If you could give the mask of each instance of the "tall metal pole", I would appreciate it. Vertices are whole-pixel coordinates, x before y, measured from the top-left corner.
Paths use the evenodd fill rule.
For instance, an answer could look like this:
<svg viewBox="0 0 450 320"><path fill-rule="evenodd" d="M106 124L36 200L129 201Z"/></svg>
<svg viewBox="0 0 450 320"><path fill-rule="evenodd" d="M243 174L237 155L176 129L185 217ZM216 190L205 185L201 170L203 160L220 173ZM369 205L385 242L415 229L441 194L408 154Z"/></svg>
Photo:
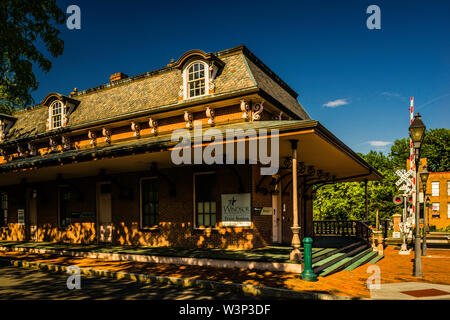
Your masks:
<svg viewBox="0 0 450 320"><path fill-rule="evenodd" d="M298 193L297 182L297 146L298 140L290 140L291 144L292 152L292 170L293 202L293 225L291 228L293 235L292 241L291 246L292 244L293 249L290 255L290 261L301 261L301 255L300 248L301 244L300 241L299 232L300 228L298 222L299 221L298 216L298 198L297 191Z"/></svg>
<svg viewBox="0 0 450 320"><path fill-rule="evenodd" d="M414 152L413 141L410 137L410 170L411 170L415 173L412 179L412 183L411 187L412 193L412 203L410 215L412 217L414 216L416 209L416 184L417 174L415 166L415 159ZM410 126L413 122L414 118L414 99L415 98L411 97L410 104Z"/></svg>
<svg viewBox="0 0 450 320"><path fill-rule="evenodd" d="M423 233L422 252L422 256L427 256L427 242L426 244L427 238L427 215L426 196L426 183L423 183L423 193L424 215Z"/></svg>
<svg viewBox="0 0 450 320"><path fill-rule="evenodd" d="M422 277L422 271L421 250L421 239L420 235L419 210L418 211L419 205L419 197L416 197L415 207L415 238L414 271L414 276L418 277ZM416 177L418 176L419 158L419 150L416 150L415 159L415 167ZM416 183L416 196L418 193L418 183Z"/></svg>
<svg viewBox="0 0 450 320"><path fill-rule="evenodd" d="M406 231L406 226L407 206L407 199L406 195L404 196L403 197L403 215L402 220L403 218L402 231L402 236L403 240L400 252L398 253L404 255L409 255L410 252L409 251L407 248L406 237L407 236Z"/></svg>

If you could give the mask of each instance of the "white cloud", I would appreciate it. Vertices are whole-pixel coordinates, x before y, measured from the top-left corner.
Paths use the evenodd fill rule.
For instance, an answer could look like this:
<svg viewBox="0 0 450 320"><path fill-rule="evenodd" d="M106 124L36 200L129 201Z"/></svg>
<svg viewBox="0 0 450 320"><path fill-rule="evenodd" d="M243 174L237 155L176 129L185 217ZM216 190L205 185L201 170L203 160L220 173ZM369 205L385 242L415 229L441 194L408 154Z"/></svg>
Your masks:
<svg viewBox="0 0 450 320"><path fill-rule="evenodd" d="M392 97L401 97L401 95L397 93L388 92L385 92L381 93L382 95Z"/></svg>
<svg viewBox="0 0 450 320"><path fill-rule="evenodd" d="M384 147L389 145L393 143L392 142L386 141L368 141L367 143L374 147Z"/></svg>
<svg viewBox="0 0 450 320"><path fill-rule="evenodd" d="M343 105L345 105L349 103L347 100L348 99L336 99L338 100L333 100L328 102L322 105L325 107L327 107L334 108Z"/></svg>

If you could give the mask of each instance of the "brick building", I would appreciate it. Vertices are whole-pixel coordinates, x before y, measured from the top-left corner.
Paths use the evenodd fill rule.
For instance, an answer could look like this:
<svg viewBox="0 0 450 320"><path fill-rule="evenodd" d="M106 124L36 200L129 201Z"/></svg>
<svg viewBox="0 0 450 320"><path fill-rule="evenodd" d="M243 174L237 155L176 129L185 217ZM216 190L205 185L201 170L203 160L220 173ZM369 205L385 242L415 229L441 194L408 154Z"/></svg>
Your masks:
<svg viewBox="0 0 450 320"><path fill-rule="evenodd" d="M423 218L424 201L428 202L427 217L427 226L433 226L437 229L446 229L450 224L450 172L429 172L429 176L427 182L426 195L423 194L423 185L420 179L419 184L420 191L419 200L421 203L421 209L420 216ZM427 158L420 158L419 173L427 164ZM409 160L407 160L407 168L409 168Z"/></svg>
<svg viewBox="0 0 450 320"><path fill-rule="evenodd" d="M190 247L252 248L274 243L291 243L295 209L293 203L297 203L301 238L312 233L312 185L348 181L376 180L382 177L361 158L317 121L312 120L297 100L297 94L243 45L215 53L205 53L199 50L191 50L161 69L130 77L120 73L112 75L109 83L82 91L75 90L70 94L49 93L40 104L8 115L0 115L0 192L2 196L0 240L60 241L75 243L107 242L115 244ZM246 161L187 164L175 164L172 157L180 143L171 138L176 129L185 129L195 145L181 148L186 152L204 151L212 145L232 146L224 149L223 158L230 156L243 145ZM266 176L260 172L268 164L251 158L252 141L264 141L271 146L275 140L279 143L279 171ZM231 129L242 130L245 134L230 141L210 140L205 142L204 138L212 128L224 135ZM298 188L294 190L293 160L296 154ZM267 136L260 135L263 130L270 130Z"/></svg>

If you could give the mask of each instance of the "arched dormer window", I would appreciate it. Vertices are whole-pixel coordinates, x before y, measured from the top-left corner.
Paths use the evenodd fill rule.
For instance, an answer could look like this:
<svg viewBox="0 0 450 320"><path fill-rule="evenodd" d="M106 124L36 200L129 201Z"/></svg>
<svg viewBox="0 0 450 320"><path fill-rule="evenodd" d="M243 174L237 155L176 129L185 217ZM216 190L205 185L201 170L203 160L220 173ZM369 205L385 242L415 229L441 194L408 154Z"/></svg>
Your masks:
<svg viewBox="0 0 450 320"><path fill-rule="evenodd" d="M211 53L207 54L200 50L191 50L182 55L176 63L169 64L168 66L178 69L182 71L183 84L181 86L178 94L180 100L195 98L204 96L215 93L215 85L214 81L220 70L223 68L224 64L218 57Z"/></svg>
<svg viewBox="0 0 450 320"><path fill-rule="evenodd" d="M204 63L200 62L195 62L189 67L188 72L188 79L187 84L189 93L189 97L201 96L205 94L205 86L206 82L205 67Z"/></svg>
<svg viewBox="0 0 450 320"><path fill-rule="evenodd" d="M69 117L76 108L80 103L80 101L73 99L73 98L56 93L49 93L40 104L47 106L48 112L47 125L46 123L47 130L57 129L63 127L67 125L69 121Z"/></svg>
<svg viewBox="0 0 450 320"><path fill-rule="evenodd" d="M59 100L55 100L50 106L50 120L50 129L54 129L59 128L63 126L64 106L62 102Z"/></svg>
<svg viewBox="0 0 450 320"><path fill-rule="evenodd" d="M185 78L187 98L192 98L205 95L208 89L207 84L209 83L208 66L207 64L201 61L195 61L188 66L185 70Z"/></svg>

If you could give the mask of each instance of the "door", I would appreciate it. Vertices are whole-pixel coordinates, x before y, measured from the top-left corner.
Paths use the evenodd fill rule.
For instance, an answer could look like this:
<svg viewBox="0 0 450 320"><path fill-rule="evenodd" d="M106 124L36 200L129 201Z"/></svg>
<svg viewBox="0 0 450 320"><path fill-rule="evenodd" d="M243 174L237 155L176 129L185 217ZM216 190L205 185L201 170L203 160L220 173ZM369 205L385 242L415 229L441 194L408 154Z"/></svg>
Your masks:
<svg viewBox="0 0 450 320"><path fill-rule="evenodd" d="M282 241L282 212L281 187L279 182L276 188L276 193L272 194L272 242L275 243L281 243Z"/></svg>
<svg viewBox="0 0 450 320"><path fill-rule="evenodd" d="M30 195L31 196L29 199L28 203L29 221L29 232L30 240L32 241L36 241L38 240L37 227L37 205L36 192L33 190Z"/></svg>
<svg viewBox="0 0 450 320"><path fill-rule="evenodd" d="M98 241L108 243L112 241L112 217L111 194L111 182L98 182L97 185L97 213L98 221Z"/></svg>

